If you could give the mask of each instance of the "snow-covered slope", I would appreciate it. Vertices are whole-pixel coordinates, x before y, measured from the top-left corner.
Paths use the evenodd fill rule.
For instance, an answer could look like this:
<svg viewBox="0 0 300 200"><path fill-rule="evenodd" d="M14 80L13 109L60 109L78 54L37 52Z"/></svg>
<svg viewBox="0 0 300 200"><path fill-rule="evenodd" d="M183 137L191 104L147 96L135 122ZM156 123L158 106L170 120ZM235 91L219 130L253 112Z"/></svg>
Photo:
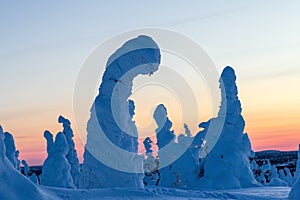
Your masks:
<svg viewBox="0 0 300 200"><path fill-rule="evenodd" d="M7 158L5 154L6 148L4 142L4 136L2 127L0 125L0 199L3 200L42 200L55 199L50 197L52 195L47 194L41 190L27 178L14 168L10 161Z"/></svg>

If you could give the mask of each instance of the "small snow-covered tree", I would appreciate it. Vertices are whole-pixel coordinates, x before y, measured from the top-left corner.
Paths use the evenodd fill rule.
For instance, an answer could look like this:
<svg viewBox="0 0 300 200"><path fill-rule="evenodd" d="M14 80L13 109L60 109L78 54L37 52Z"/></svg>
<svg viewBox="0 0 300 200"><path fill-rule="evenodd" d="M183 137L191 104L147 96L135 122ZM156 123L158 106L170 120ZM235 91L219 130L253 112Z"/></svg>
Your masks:
<svg viewBox="0 0 300 200"><path fill-rule="evenodd" d="M192 137L191 131L190 130L187 124L185 123L184 122L184 127L186 136L188 137Z"/></svg>
<svg viewBox="0 0 300 200"><path fill-rule="evenodd" d="M29 169L29 167L26 161L27 160L22 160L22 164L24 169L24 174L27 178L29 174L28 175Z"/></svg>
<svg viewBox="0 0 300 200"><path fill-rule="evenodd" d="M51 139L52 134L48 131L47 130L44 134L48 144L51 146L47 147L48 156L44 163L42 171L41 180L41 185L56 187L67 188L73 188L75 187L71 174L71 168L66 156L68 152L68 144L65 137L64 133L61 132L56 135L55 142Z"/></svg>
<svg viewBox="0 0 300 200"><path fill-rule="evenodd" d="M18 149L15 153L16 167L17 170L20 171L21 171L21 170L20 166L21 162L19 159L19 153L20 153Z"/></svg>
<svg viewBox="0 0 300 200"><path fill-rule="evenodd" d="M269 181L268 186L288 186L288 184L284 181L280 179L279 179L278 175L278 171L275 165L272 165L270 170L270 174L269 178L270 182Z"/></svg>
<svg viewBox="0 0 300 200"><path fill-rule="evenodd" d="M71 173L74 183L76 187L79 187L80 171L79 158L78 160L77 152L75 148L75 144L73 138L74 136L73 131L71 128L71 122L67 119L62 116L59 116L58 121L60 123L63 125L63 132L65 135L68 145L69 148L66 157L71 167Z"/></svg>
<svg viewBox="0 0 300 200"><path fill-rule="evenodd" d="M164 187L173 187L177 179L176 180L176 175L174 171L173 170L173 164L171 160L170 160L175 149L175 139L176 137L173 130L171 130L172 126L172 122L169 120L167 111L166 107L162 104L161 104L156 107L153 116L158 126L156 130L157 144L159 149L158 153L159 157L160 169L160 179L158 185ZM168 148L168 151L165 150Z"/></svg>
<svg viewBox="0 0 300 200"><path fill-rule="evenodd" d="M145 185L151 186L155 186L157 183L159 177L157 171L158 165L157 167L156 160L152 154L152 141L148 136L144 141L143 143L146 151L145 156L144 162L144 166L145 176L143 180Z"/></svg>
<svg viewBox="0 0 300 200"><path fill-rule="evenodd" d="M28 178L35 184L39 185L39 183L37 175L34 173L32 173Z"/></svg>
<svg viewBox="0 0 300 200"><path fill-rule="evenodd" d="M289 168L285 167L284 170L286 175L285 176L285 180L290 187L293 185L293 177Z"/></svg>

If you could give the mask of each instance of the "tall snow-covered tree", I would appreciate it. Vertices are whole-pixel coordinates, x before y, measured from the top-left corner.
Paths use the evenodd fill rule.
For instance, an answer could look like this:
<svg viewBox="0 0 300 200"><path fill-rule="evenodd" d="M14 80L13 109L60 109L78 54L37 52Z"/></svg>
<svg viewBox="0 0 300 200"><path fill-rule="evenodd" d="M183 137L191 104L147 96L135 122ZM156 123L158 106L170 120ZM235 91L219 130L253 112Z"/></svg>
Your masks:
<svg viewBox="0 0 300 200"><path fill-rule="evenodd" d="M133 80L139 75L149 75L158 70L160 62L160 49L151 37L141 35L133 39L128 41L114 53L110 57L107 62L105 71L103 75L98 95L93 104L91 110L91 115L87 127L87 143L85 147L84 160L80 182L81 188L118 187L122 187L143 188L143 157L138 155L138 136L137 129L133 120L134 108L133 101L129 101L132 92Z"/></svg>
<svg viewBox="0 0 300 200"><path fill-rule="evenodd" d="M218 116L215 120L219 120L221 125L223 125L223 128L219 138L215 145L206 157L204 165L204 176L199 183L199 187L206 187L222 189L225 188L240 188L260 185L255 179L252 170L251 170L249 157L251 156L251 144L247 134L244 133L245 122L241 114L242 110L240 101L238 97L238 92L236 84L236 76L234 70L230 67L226 67L223 71L220 78L221 98L221 104ZM224 121L224 125L220 122Z"/></svg>
<svg viewBox="0 0 300 200"><path fill-rule="evenodd" d="M168 117L168 115L166 107L162 104L161 104L156 107L153 116L158 126L156 130L157 144L159 149L158 153L160 166L160 175L159 186L166 187L174 187L175 183L176 183L177 179L175 172L173 170L173 162L175 162L171 160L172 156L172 155L176 149L175 145L175 139L176 137L173 130L171 130L172 126L172 123Z"/></svg>
<svg viewBox="0 0 300 200"><path fill-rule="evenodd" d="M4 135L4 140L6 148L6 156L9 160L15 169L16 167L17 169L17 163L15 153L16 155L16 149L14 139L12 135L13 134L11 134L7 132L5 132Z"/></svg>
<svg viewBox="0 0 300 200"><path fill-rule="evenodd" d="M65 135L68 145L69 148L66 157L71 167L71 173L74 183L76 187L79 187L80 171L79 158L78 160L77 152L75 148L75 144L73 138L74 136L73 131L71 128L71 122L67 119L62 116L59 116L58 121L60 123L63 125L63 132Z"/></svg>

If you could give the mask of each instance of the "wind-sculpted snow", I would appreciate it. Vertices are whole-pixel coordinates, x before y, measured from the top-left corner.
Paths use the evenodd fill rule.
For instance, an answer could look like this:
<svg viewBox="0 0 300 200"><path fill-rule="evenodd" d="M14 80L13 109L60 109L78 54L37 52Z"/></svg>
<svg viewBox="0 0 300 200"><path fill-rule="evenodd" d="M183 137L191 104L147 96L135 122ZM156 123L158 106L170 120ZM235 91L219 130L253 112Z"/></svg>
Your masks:
<svg viewBox="0 0 300 200"><path fill-rule="evenodd" d="M144 186L142 180L143 174L142 157L137 155L138 147L138 135L136 126L132 118L134 114L134 102L130 100L133 83L134 78L139 75L150 75L157 70L160 63L160 51L156 43L150 37L144 36L140 36L127 42L109 58L106 67L99 90L99 94L96 98L91 109L91 116L87 128L88 133L80 182L80 186L84 188L115 187L129 187L140 188Z"/></svg>
<svg viewBox="0 0 300 200"><path fill-rule="evenodd" d="M221 74L220 84L222 99L219 114L217 120L225 118L225 123L218 141L212 150L205 159L204 168L204 176L201 180L199 186L207 188L216 188L220 189L227 188L239 188L255 186L259 185L255 179L251 169L249 159L251 152L251 146L249 138L244 132L245 122L241 114L241 104L237 95L238 93L236 83L235 84L236 78L234 70L230 67L226 67Z"/></svg>

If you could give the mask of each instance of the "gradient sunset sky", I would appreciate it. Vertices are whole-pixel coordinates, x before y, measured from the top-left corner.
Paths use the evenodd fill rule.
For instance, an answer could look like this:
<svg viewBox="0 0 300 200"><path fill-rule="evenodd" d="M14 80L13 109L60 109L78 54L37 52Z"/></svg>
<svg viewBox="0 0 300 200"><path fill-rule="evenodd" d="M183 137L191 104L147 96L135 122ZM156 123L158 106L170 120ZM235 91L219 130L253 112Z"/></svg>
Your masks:
<svg viewBox="0 0 300 200"><path fill-rule="evenodd" d="M73 114L73 96L74 86L83 61L96 46L109 38L122 32L145 27L155 27L166 28L184 34L199 44L207 53L213 61L220 73L225 66L230 65L235 69L237 77L237 83L244 116L246 123L245 131L249 134L253 149L257 151L269 149L286 150L296 150L300 141L300 14L300 1L259 0L249 1L232 0L224 1L179 1L175 4L172 0L160 1L108 1L61 1L55 0L47 2L30 1L1 1L0 6L0 25L1 29L0 46L0 70L1 78L0 123L6 131L11 132L14 136L16 145L20 152L21 159L26 159L30 165L41 164L46 156L46 142L43 136L44 130L49 129L54 134L62 130L61 125L57 123L57 117L61 114L72 121L77 149L81 160L83 152L83 143L76 131ZM178 117L177 109L171 105L167 105L176 133L182 132L182 124ZM143 113L141 109L137 108L137 123L141 125L151 123L151 111ZM186 123L196 124L200 122L192 120Z"/></svg>

